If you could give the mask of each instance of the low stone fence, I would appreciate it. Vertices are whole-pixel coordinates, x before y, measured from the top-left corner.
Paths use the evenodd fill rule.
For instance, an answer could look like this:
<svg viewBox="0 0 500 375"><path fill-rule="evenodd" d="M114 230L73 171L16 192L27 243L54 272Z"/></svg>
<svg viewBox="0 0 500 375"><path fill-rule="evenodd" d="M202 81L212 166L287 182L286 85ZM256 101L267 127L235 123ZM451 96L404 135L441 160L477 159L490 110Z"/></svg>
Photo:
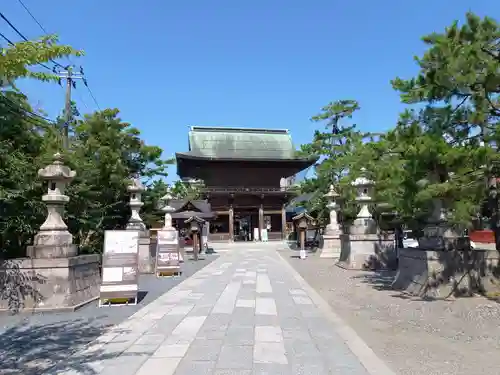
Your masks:
<svg viewBox="0 0 500 375"><path fill-rule="evenodd" d="M97 298L101 279L100 272L100 255L92 254L66 258L20 258L0 261L0 311L16 312L22 310L34 310L38 311L49 310L73 310Z"/></svg>
<svg viewBox="0 0 500 375"><path fill-rule="evenodd" d="M399 257L398 271L392 286L394 289L401 290L413 296L432 298L447 298L451 296L470 296L476 293L488 295L494 295L500 292L500 253L489 245L488 248L477 248L473 250L436 251L417 248L405 248L399 249ZM487 247L480 244L476 244L477 247Z"/></svg>

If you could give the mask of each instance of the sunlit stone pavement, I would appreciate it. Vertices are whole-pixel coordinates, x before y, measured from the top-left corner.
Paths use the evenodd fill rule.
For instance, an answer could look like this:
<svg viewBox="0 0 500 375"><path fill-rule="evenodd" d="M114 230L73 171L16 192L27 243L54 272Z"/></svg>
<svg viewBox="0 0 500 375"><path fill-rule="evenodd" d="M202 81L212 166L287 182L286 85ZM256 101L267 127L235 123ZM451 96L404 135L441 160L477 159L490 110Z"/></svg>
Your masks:
<svg viewBox="0 0 500 375"><path fill-rule="evenodd" d="M180 375L215 374L219 375L282 374L320 375L324 374L377 375L389 375L393 374L360 338L334 314L318 296L278 254L273 246L252 244L247 246L238 244L233 250L225 252L216 260L136 313L126 321L108 331L82 351L71 356L69 360L47 374Z"/></svg>

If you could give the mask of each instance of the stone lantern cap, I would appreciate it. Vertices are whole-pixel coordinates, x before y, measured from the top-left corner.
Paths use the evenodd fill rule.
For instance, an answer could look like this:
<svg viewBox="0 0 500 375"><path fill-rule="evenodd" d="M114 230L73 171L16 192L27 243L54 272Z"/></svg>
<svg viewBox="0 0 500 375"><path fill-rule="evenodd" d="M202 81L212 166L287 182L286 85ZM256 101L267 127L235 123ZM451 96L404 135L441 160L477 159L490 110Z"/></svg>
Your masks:
<svg viewBox="0 0 500 375"><path fill-rule="evenodd" d="M76 175L76 171L71 170L69 167L64 165L62 161L63 159L61 153L56 153L53 157L53 162L45 167L46 168L39 169L38 174L41 179L46 180L66 182L70 182Z"/></svg>
<svg viewBox="0 0 500 375"><path fill-rule="evenodd" d="M172 196L170 193L167 193L162 197L159 199L164 202L168 202L168 201L172 200L173 197Z"/></svg>
<svg viewBox="0 0 500 375"><path fill-rule="evenodd" d="M141 183L140 179L136 178L133 178L129 186L127 186L127 191L131 193L134 193L143 192L145 189L144 185Z"/></svg>
<svg viewBox="0 0 500 375"><path fill-rule="evenodd" d="M164 195L164 196L160 198L160 201L165 203L166 204L162 207L161 208L162 211L166 213L171 213L175 211L175 208L174 208L169 205L169 201L171 201L173 197L172 196L170 193L168 193ZM161 203L160 204L161 206Z"/></svg>
<svg viewBox="0 0 500 375"><path fill-rule="evenodd" d="M371 186L374 185L374 181L367 178L363 175L366 173L366 169L362 167L361 171L362 175L354 180L352 183L352 186L357 187L367 186Z"/></svg>
<svg viewBox="0 0 500 375"><path fill-rule="evenodd" d="M329 189L328 193L324 195L324 197L329 198L336 198L340 196L340 195L335 189L333 184L331 184L329 188Z"/></svg>

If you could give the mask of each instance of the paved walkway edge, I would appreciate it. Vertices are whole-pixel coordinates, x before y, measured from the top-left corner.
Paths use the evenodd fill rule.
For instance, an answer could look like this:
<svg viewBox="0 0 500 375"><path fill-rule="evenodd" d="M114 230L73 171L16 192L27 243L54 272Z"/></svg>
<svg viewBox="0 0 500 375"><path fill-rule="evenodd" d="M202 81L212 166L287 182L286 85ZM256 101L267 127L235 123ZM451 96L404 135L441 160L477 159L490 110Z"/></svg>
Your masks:
<svg viewBox="0 0 500 375"><path fill-rule="evenodd" d="M396 375L396 373L387 366L364 341L358 334L333 311L331 306L323 299L315 289L310 286L307 282L277 250L278 256L304 290L308 292L309 296L317 306L332 323L339 336L343 339L353 353L367 370L370 375Z"/></svg>
<svg viewBox="0 0 500 375"><path fill-rule="evenodd" d="M169 289L146 305L143 306L125 320L115 325L107 327L100 336L84 345L70 354L68 355L71 356L77 355L101 349L106 344L112 341L120 333L116 333L117 330L128 328L131 319L146 315L148 311L148 307L159 298L165 294L171 292L176 292L183 288L183 284L199 273L201 273L206 267L211 265L218 261L221 257L219 256L211 262L207 264L188 277L183 280L173 287ZM61 364L62 360L48 368L47 371L57 368ZM110 306L106 307L100 307L103 309L107 309L120 308L120 306ZM171 276L175 278L179 276Z"/></svg>

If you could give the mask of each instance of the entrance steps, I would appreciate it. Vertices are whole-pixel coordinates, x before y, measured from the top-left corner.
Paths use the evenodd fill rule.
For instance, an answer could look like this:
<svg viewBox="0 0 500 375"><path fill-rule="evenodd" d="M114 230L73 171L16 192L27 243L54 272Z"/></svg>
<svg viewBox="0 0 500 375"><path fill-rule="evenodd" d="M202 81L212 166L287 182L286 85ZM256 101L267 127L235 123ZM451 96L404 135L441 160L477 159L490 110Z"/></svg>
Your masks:
<svg viewBox="0 0 500 375"><path fill-rule="evenodd" d="M287 242L283 241L271 241L265 242L243 241L236 242L215 242L209 243L209 247L213 248L217 252L223 252L243 250L273 249L279 250L288 248Z"/></svg>

